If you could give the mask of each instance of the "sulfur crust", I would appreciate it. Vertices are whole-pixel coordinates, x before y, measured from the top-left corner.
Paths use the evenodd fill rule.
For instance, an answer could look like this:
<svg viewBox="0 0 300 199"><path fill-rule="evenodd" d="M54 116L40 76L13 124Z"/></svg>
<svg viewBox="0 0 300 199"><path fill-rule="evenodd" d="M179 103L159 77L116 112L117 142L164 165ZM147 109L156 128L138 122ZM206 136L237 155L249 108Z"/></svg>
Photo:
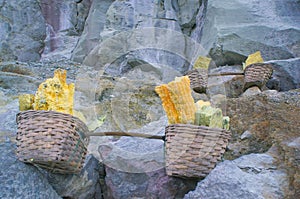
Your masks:
<svg viewBox="0 0 300 199"><path fill-rule="evenodd" d="M40 84L37 92L36 93L33 106L34 110L51 110L55 111L69 114L73 115L73 108L74 100L73 100L75 88L73 83L69 84L67 84L66 79L66 71L61 69L57 69L54 73L54 77L48 79L44 82Z"/></svg>

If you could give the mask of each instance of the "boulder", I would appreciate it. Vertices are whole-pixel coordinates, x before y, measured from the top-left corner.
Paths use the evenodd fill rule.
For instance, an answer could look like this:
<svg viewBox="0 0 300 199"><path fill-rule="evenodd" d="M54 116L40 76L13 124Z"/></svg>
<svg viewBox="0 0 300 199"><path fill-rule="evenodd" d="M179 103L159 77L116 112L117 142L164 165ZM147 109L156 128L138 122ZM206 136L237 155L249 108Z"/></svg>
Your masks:
<svg viewBox="0 0 300 199"><path fill-rule="evenodd" d="M44 170L43 173L47 178L47 179L53 188L58 194L60 196L64 198L83 199L96 198L94 199L101 198L103 193L100 181L104 178L104 167L99 162L96 158L91 155L88 155L85 161L84 167L79 175L70 175L56 174L50 173Z"/></svg>
<svg viewBox="0 0 300 199"><path fill-rule="evenodd" d="M266 86L271 89L275 89L279 91L286 91L298 88L300 88L300 58L293 58L295 59L281 60L274 60L267 62L272 64L273 70L272 78L268 81Z"/></svg>
<svg viewBox="0 0 300 199"><path fill-rule="evenodd" d="M62 1L54 0L50 2L45 0L41 0L40 2L42 13L45 19L47 27L46 31L47 35L45 42L45 46L42 57L44 59L55 59L70 58L71 52L74 48L78 39L78 37L82 32L84 28L84 24L89 12L91 0L87 0L77 1L72 0Z"/></svg>
<svg viewBox="0 0 300 199"><path fill-rule="evenodd" d="M223 66L218 68L214 68L209 70L209 74L208 83L207 94L212 97L212 96L221 94L227 96L225 97L234 98L239 97L243 92L244 81L244 77L242 67L239 65L235 65L231 66Z"/></svg>
<svg viewBox="0 0 300 199"><path fill-rule="evenodd" d="M286 92L279 92L272 90L268 90L258 94L244 97L227 99L226 104L226 113L230 118L230 125L232 134L232 138L228 146L229 150L225 154L225 159L234 159L243 155L251 153L263 153L274 147L278 149L273 155L276 159L281 160L278 164L281 167L287 169L287 174L289 181L289 191L285 191L285 198L298 198L300 195L299 171L300 173L299 162L299 153L295 152L300 150L299 138L300 102L299 98L300 94L300 90L297 89ZM243 132L251 132L251 136L246 139L243 139Z"/></svg>
<svg viewBox="0 0 300 199"><path fill-rule="evenodd" d="M46 28L45 21L40 8L38 0L21 0L23 1L15 0L9 1L0 1L0 11L1 15L0 20L0 60L8 61L8 60L31 61L36 61L40 59L40 55L43 49L44 45L44 40L46 36Z"/></svg>
<svg viewBox="0 0 300 199"><path fill-rule="evenodd" d="M215 62L217 66L239 64L245 61L248 55L260 50L265 61L286 59L299 57L299 41L300 35L299 14L299 1L295 0L288 0L262 1L254 0L246 1L234 0L229 3L221 0L216 0L212 1L208 1L206 11L204 24L202 29L196 29L198 34L202 33L201 42L200 42L204 49L208 50L210 55Z"/></svg>
<svg viewBox="0 0 300 199"><path fill-rule="evenodd" d="M99 152L106 171L105 181L107 188L107 198L177 198L181 198L190 190L194 189L196 182L196 180L171 177L166 175L164 155L164 142L160 140L149 139L145 138L127 137L115 138L107 137L103 138L101 144L99 141ZM158 121L150 123L142 128L130 131L131 132L137 132L151 135L163 135L167 120L165 116Z"/></svg>
<svg viewBox="0 0 300 199"><path fill-rule="evenodd" d="M101 38L99 34L103 31L106 20L106 13L110 5L112 4L113 0L106 0L102 1L98 0L93 0L90 9L88 16L85 22L83 31L73 51L71 58L74 61L78 62L82 62L86 56L99 42Z"/></svg>
<svg viewBox="0 0 300 199"><path fill-rule="evenodd" d="M25 164L17 160L15 153L16 145L9 141L5 142L1 142L0 145L1 154L0 155L0 179L1 183L0 190L0 198L22 198L26 199L37 198L43 198L56 199L61 198L54 190L47 180L46 176L39 172L37 168L31 165Z"/></svg>
<svg viewBox="0 0 300 199"><path fill-rule="evenodd" d="M274 158L268 154L249 154L232 161L227 160L217 165L216 167L203 181L199 182L195 190L190 192L184 196L184 199L230 199L234 198L245 199L281 198L285 198L285 191L288 187L288 177L285 171L277 168Z"/></svg>

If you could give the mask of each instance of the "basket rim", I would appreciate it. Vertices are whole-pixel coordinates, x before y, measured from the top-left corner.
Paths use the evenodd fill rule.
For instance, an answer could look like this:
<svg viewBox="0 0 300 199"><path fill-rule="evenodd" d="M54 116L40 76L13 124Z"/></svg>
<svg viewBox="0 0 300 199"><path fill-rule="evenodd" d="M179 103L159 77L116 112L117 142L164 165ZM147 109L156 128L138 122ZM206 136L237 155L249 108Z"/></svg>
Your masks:
<svg viewBox="0 0 300 199"><path fill-rule="evenodd" d="M37 113L41 114L45 113L48 114L52 114L59 115L71 118L75 122L79 122L80 124L79 126L82 132L75 131L78 135L81 141L84 145L86 148L88 144L88 136L86 136L87 133L88 135L90 131L89 130L85 123L77 117L70 114L60 112L49 110L27 110L25 111L21 111L16 114L16 123L18 124L20 120L20 116L24 114L30 114Z"/></svg>
<svg viewBox="0 0 300 199"><path fill-rule="evenodd" d="M169 124L165 127L167 128L168 127L178 127L176 126L181 127L187 126L188 127L192 127L196 129L203 129L217 131L221 131L225 132L230 133L230 130L222 129L223 128L211 127L201 125L189 124L175 123L177 124Z"/></svg>

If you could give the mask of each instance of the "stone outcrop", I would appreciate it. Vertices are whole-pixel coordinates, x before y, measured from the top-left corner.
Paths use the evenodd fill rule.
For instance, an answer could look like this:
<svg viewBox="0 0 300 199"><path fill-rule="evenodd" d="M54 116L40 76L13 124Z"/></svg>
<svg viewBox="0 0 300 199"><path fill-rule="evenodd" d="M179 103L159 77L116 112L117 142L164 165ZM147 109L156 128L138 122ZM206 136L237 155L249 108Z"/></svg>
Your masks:
<svg viewBox="0 0 300 199"><path fill-rule="evenodd" d="M47 180L45 176L42 175L36 167L29 165L23 163L17 160L14 152L15 148L14 144L9 141L7 142L1 142L0 145L1 154L0 155L0 178L1 182L0 191L0 198L22 198L26 199L35 198L43 198L56 199L61 198L54 190L51 186Z"/></svg>
<svg viewBox="0 0 300 199"><path fill-rule="evenodd" d="M93 0L90 9L88 16L85 23L83 31L80 38L73 51L71 59L78 62L82 62L86 55L97 45L100 40L100 33L103 31L106 19L106 14L107 10L113 1L111 0L106 0L102 1L98 0Z"/></svg>
<svg viewBox="0 0 300 199"><path fill-rule="evenodd" d="M298 198L300 195L299 171L300 173L299 162L299 155L298 151L300 150L299 135L299 119L300 105L299 101L300 91L298 89L285 92L278 92L273 90L265 91L256 95L247 96L239 98L234 98L226 100L226 113L231 119L231 131L233 135L228 147L229 151L225 154L225 158L230 159L234 159L243 155L251 153L263 153L267 151L272 147L274 148L272 153L278 162L276 162L279 168L287 168L287 174L289 181L289 190L285 192L285 198ZM242 136L246 132L252 136Z"/></svg>
<svg viewBox="0 0 300 199"><path fill-rule="evenodd" d="M273 69L273 73L272 77L267 83L267 87L271 89L274 89L280 91L287 91L293 89L300 88L300 57L292 59L284 60L274 60L267 62L272 64Z"/></svg>
<svg viewBox="0 0 300 199"><path fill-rule="evenodd" d="M32 61L36 61L40 59L40 55L43 50L44 44L44 40L46 36L46 28L45 21L40 8L39 4L37 0L12 0L8 1L2 0L0 2L0 60L8 61L6 60Z"/></svg>
<svg viewBox="0 0 300 199"><path fill-rule="evenodd" d="M220 0L208 1L206 11L205 20L202 31L201 44L209 53L215 62L217 66L226 65L241 64L246 58L250 54L260 50L265 61L286 59L299 57L299 40L300 36L299 13L299 1L295 0L291 0L259 1L255 0L247 1L234 0L229 2Z"/></svg>
<svg viewBox="0 0 300 199"><path fill-rule="evenodd" d="M288 178L284 170L278 169L275 163L276 159L268 154L250 154L232 161L227 160L217 165L217 166L203 181L199 182L195 190L185 195L184 199L234 199L232 198L247 199L284 198L285 194L284 193L288 186Z"/></svg>
<svg viewBox="0 0 300 199"><path fill-rule="evenodd" d="M49 1L45 0L41 0L40 4L43 16L44 16L47 28L46 29L47 36L45 40L45 47L42 55L43 59L52 59L70 58L71 52L74 48L76 43L84 28L85 21L88 15L91 4L91 0L80 0L82 1L72 0L63 1L55 0Z"/></svg>

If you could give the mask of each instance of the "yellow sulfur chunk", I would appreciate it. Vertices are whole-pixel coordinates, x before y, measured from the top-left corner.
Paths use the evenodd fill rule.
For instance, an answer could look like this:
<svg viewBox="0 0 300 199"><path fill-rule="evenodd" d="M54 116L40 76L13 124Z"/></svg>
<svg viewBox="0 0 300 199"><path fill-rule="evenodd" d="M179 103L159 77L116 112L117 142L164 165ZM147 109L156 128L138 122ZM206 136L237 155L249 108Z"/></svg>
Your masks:
<svg viewBox="0 0 300 199"><path fill-rule="evenodd" d="M73 83L69 84L66 83L66 71L61 69L57 69L54 73L54 77L48 79L44 82L40 84L37 92L36 93L33 106L34 110L51 110L55 111L69 114L73 115L73 98L75 89Z"/></svg>
<svg viewBox="0 0 300 199"><path fill-rule="evenodd" d="M212 127L213 128L223 128L223 119L222 110L218 108L214 108L210 106L203 106L201 109L196 111L195 116L195 123L196 125Z"/></svg>
<svg viewBox="0 0 300 199"><path fill-rule="evenodd" d="M187 75L182 77L176 77L175 80L171 82L166 85L166 84L156 87L155 91L158 93L162 101L163 106L166 113L168 117L169 123L170 124L182 123L185 124L193 124L194 122L196 107L193 99L191 94L190 81Z"/></svg>
<svg viewBox="0 0 300 199"><path fill-rule="evenodd" d="M196 69L200 68L204 69L208 69L211 61L211 58L206 57L202 56L199 56L195 63L194 62L193 68Z"/></svg>
<svg viewBox="0 0 300 199"><path fill-rule="evenodd" d="M252 64L257 63L263 63L264 61L261 55L261 53L262 52L258 51L254 53L249 55L247 59L246 60L245 67L246 67Z"/></svg>
<svg viewBox="0 0 300 199"><path fill-rule="evenodd" d="M197 110L199 110L204 106L211 106L211 103L208 101L198 100L196 103Z"/></svg>
<svg viewBox="0 0 300 199"><path fill-rule="evenodd" d="M155 90L161 98L163 107L167 115L169 124L175 124L180 123L178 113L172 100L171 101L170 93L168 89L166 84L162 84L164 85L158 86L155 89Z"/></svg>
<svg viewBox="0 0 300 199"><path fill-rule="evenodd" d="M32 110L33 108L34 99L34 95L32 94L23 94L19 96L19 110L21 111Z"/></svg>

